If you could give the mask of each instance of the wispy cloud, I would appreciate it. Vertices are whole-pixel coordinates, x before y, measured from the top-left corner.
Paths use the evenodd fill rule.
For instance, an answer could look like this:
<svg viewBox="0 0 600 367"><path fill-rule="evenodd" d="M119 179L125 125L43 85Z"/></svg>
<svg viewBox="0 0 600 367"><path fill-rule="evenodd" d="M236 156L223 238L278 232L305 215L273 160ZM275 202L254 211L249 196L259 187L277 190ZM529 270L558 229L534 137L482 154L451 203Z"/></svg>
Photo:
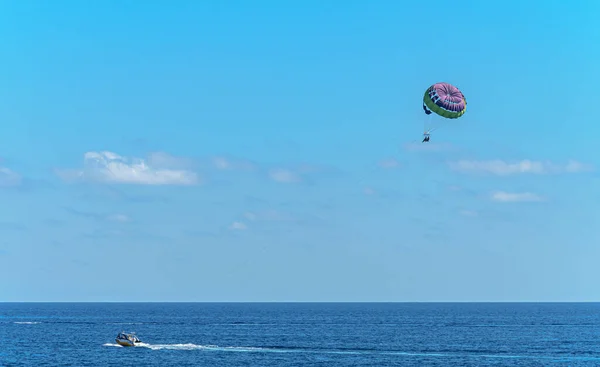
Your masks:
<svg viewBox="0 0 600 367"><path fill-rule="evenodd" d="M210 158L210 167L222 172L241 173L245 174L249 173L256 177L264 178L271 181L283 184L312 184L317 176L322 177L327 174L339 173L337 169L319 165L303 163L297 164L282 163L276 164L261 164L250 160L231 157L221 155ZM212 182L224 181L211 179Z"/></svg>
<svg viewBox="0 0 600 367"><path fill-rule="evenodd" d="M491 194L491 200L498 202L541 202L546 200L544 198L536 194L528 192L518 193L512 193L501 191L496 191Z"/></svg>
<svg viewBox="0 0 600 367"><path fill-rule="evenodd" d="M126 158L112 152L105 151L101 152L85 152L83 169L73 170L58 170L57 174L66 181L82 181L106 183L150 185L194 185L200 182L198 175L193 171L181 168L180 163L175 164L174 157L159 153L150 156L149 161L139 158Z"/></svg>
<svg viewBox="0 0 600 367"><path fill-rule="evenodd" d="M548 174L589 172L593 170L593 166L575 161L570 161L565 164L557 164L548 162L525 160L514 162L508 162L501 160L475 161L468 160L462 160L449 163L450 168L458 172L467 173L483 173L501 176L505 176L519 174Z"/></svg>
<svg viewBox="0 0 600 367"><path fill-rule="evenodd" d="M309 164L299 164L262 165L248 160L223 156L215 156L210 158L206 166L206 160L175 157L163 152L150 153L146 158L126 157L107 151L85 153L82 169L61 169L55 170L56 174L66 182L83 182L100 184L105 187L109 184L155 185L195 185L205 181L201 179L197 172L202 169L248 173L256 174L260 177L264 177L275 182L287 184L300 183L311 183L316 175L340 173L336 168ZM217 172L208 173L207 179L212 182L223 182L222 178L210 179L210 175Z"/></svg>
<svg viewBox="0 0 600 367"><path fill-rule="evenodd" d="M5 167L0 167L0 187L13 187L18 186L22 184L23 180L21 175Z"/></svg>
<svg viewBox="0 0 600 367"><path fill-rule="evenodd" d="M237 221L234 221L229 227L230 230L244 230L248 229L247 225L245 223Z"/></svg>
<svg viewBox="0 0 600 367"><path fill-rule="evenodd" d="M289 169L278 168L269 170L268 174L270 179L277 182L284 183L296 183L302 181L302 178L300 174Z"/></svg>

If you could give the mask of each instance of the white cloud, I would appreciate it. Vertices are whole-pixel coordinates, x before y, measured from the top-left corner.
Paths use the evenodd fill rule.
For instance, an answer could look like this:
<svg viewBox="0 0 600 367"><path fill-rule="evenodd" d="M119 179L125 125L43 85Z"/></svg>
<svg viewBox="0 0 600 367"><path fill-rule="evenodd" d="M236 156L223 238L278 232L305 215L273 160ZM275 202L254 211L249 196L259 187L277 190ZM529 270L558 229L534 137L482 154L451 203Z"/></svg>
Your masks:
<svg viewBox="0 0 600 367"><path fill-rule="evenodd" d="M564 173L571 173L584 172L593 170L593 166L574 161L570 161L566 164L561 165L548 162L525 160L514 162L508 162L501 160L478 161L460 160L460 161L448 163L452 169L456 171L465 173L469 172L474 173L485 173L502 176L518 174L541 174Z"/></svg>
<svg viewBox="0 0 600 367"><path fill-rule="evenodd" d="M157 156L151 154L151 161L159 160L158 166L139 158L126 158L112 152L104 151L102 152L87 152L84 156L84 167L80 170L64 170L58 171L58 175L62 178L69 181L76 180L81 180L97 182L129 184L150 185L193 185L199 183L199 178L197 174L189 170L172 167L167 167L170 158L165 155Z"/></svg>
<svg viewBox="0 0 600 367"><path fill-rule="evenodd" d="M563 167L565 172L573 173L582 172L587 172L595 170L593 166L589 164L585 164L575 161L571 160L568 164Z"/></svg>
<svg viewBox="0 0 600 367"><path fill-rule="evenodd" d="M300 182L301 178L299 174L291 170L278 168L279 169L273 169L269 171L269 177L273 180L277 182L284 183L293 183Z"/></svg>
<svg viewBox="0 0 600 367"><path fill-rule="evenodd" d="M519 193L510 193L502 191L496 191L491 194L491 200L499 202L540 202L545 200L541 196L529 192Z"/></svg>
<svg viewBox="0 0 600 367"><path fill-rule="evenodd" d="M400 167L400 164L396 159L392 158L388 158L390 159L385 159L378 162L379 167L386 169L392 169Z"/></svg>
<svg viewBox="0 0 600 367"><path fill-rule="evenodd" d="M19 186L22 182L22 176L15 172L9 169L4 167L0 167L0 186L2 187L6 187Z"/></svg>
<svg viewBox="0 0 600 367"><path fill-rule="evenodd" d="M107 220L115 222L125 223L130 221L130 219L127 215L121 214L114 214L107 217Z"/></svg>
<svg viewBox="0 0 600 367"><path fill-rule="evenodd" d="M234 221L229 227L230 230L246 230L247 228L246 224L245 224L242 222Z"/></svg>
<svg viewBox="0 0 600 367"><path fill-rule="evenodd" d="M224 170L232 168L231 167L231 163L226 159L222 157L217 157L213 159L213 162L216 168Z"/></svg>

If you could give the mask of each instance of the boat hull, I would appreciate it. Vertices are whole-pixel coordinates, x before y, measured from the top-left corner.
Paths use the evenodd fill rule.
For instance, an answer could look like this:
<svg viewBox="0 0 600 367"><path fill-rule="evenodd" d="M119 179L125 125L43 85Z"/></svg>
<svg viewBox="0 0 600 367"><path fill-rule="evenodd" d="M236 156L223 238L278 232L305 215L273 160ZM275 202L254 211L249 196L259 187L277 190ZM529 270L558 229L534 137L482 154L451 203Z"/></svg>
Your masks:
<svg viewBox="0 0 600 367"><path fill-rule="evenodd" d="M116 343L122 346L129 347L135 346L136 345L132 342L128 340L116 339Z"/></svg>

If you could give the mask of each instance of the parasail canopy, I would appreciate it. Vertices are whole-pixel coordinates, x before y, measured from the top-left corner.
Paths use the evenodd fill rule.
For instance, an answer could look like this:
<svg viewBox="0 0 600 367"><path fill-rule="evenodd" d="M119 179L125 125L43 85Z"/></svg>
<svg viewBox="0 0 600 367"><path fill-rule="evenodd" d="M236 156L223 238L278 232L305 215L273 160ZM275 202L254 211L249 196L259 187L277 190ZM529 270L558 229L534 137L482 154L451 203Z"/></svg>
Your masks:
<svg viewBox="0 0 600 367"><path fill-rule="evenodd" d="M433 112L440 116L451 119L455 119L461 117L466 111L467 102L462 92L456 87L448 83L442 82L431 85L426 91L423 98L423 108L426 114L431 114Z"/></svg>

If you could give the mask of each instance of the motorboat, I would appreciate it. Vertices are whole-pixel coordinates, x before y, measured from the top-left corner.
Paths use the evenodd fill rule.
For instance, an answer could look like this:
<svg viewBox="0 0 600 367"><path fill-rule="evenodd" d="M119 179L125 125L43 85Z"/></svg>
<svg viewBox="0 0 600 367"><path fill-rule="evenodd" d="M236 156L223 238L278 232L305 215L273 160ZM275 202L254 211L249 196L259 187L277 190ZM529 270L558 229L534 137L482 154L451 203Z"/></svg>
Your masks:
<svg viewBox="0 0 600 367"><path fill-rule="evenodd" d="M116 343L122 346L134 346L141 343L140 339L134 334L136 333L128 333L122 332L117 335L116 340L115 338Z"/></svg>

